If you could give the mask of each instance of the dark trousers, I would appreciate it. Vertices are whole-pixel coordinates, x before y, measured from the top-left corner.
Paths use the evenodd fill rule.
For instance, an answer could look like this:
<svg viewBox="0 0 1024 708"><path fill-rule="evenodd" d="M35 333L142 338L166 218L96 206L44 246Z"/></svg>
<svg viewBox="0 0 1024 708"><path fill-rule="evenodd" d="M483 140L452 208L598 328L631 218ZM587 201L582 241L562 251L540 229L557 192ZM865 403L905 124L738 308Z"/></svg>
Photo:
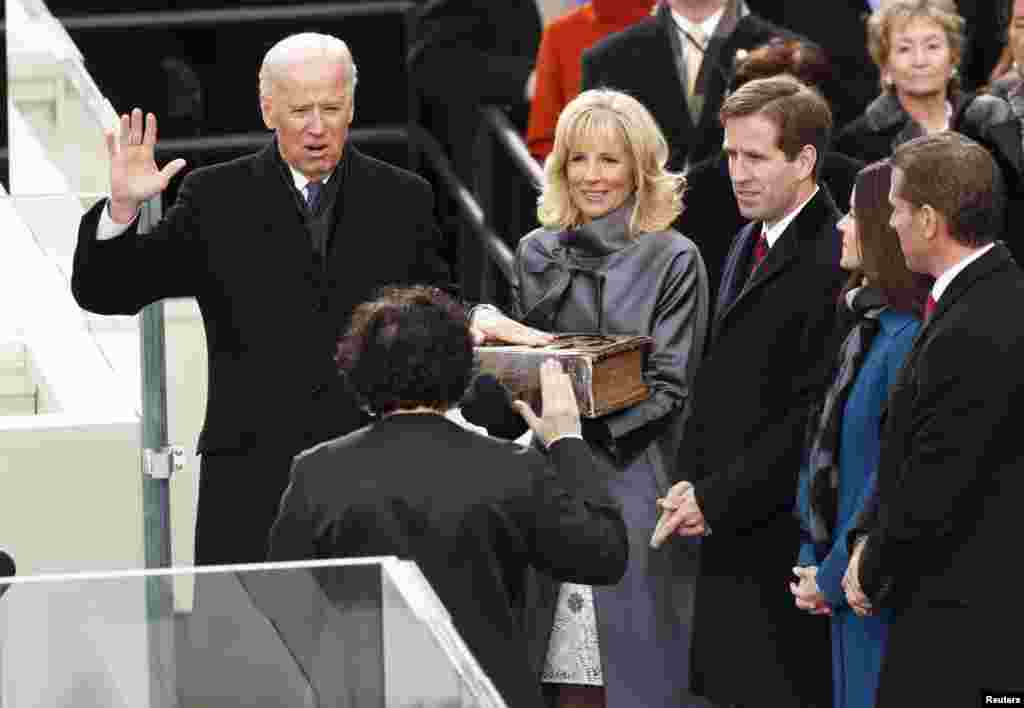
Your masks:
<svg viewBox="0 0 1024 708"><path fill-rule="evenodd" d="M277 514L280 499L289 482L291 461L300 450L272 448L228 453L205 454L201 457L200 476L195 542L195 565L210 565L265 562L267 557L269 532Z"/></svg>

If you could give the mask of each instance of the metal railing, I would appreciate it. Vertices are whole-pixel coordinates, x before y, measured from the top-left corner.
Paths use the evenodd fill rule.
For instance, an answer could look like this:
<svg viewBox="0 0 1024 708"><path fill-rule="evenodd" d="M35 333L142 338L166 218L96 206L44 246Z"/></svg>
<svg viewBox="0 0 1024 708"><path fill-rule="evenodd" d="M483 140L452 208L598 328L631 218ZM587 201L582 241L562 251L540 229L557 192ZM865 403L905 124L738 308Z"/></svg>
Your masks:
<svg viewBox="0 0 1024 708"><path fill-rule="evenodd" d="M370 3L309 3L260 7L241 7L214 9L155 11L149 12L122 12L105 14L57 16L61 23L69 30L130 28L144 26L156 26L172 28L282 20L337 18L389 14L404 14L416 8L416 3L409 0L377 1Z"/></svg>
<svg viewBox="0 0 1024 708"><path fill-rule="evenodd" d="M483 208L469 189L459 178L436 138L420 126L415 126L414 133L418 146L441 178L451 196L460 210L460 214L479 239L485 252L500 271L507 282L512 283L516 281L514 266L514 256L511 250L490 226Z"/></svg>
<svg viewBox="0 0 1024 708"><path fill-rule="evenodd" d="M505 113L497 106L484 106L481 111L484 126L488 128L504 148L518 170L539 190L543 184L544 178L543 169L534 157L530 154L524 141Z"/></svg>

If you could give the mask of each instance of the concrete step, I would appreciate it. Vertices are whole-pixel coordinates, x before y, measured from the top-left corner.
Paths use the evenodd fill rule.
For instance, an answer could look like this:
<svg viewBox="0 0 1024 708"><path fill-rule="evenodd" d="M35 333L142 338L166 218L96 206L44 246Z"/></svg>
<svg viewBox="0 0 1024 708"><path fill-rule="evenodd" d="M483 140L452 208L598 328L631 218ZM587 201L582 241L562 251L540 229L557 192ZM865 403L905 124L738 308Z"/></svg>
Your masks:
<svg viewBox="0 0 1024 708"><path fill-rule="evenodd" d="M23 342L16 339L0 340L0 415L35 415L37 405L36 386L30 375L27 350Z"/></svg>
<svg viewBox="0 0 1024 708"><path fill-rule="evenodd" d="M34 392L27 395L0 395L0 416L23 416L36 414L37 400Z"/></svg>

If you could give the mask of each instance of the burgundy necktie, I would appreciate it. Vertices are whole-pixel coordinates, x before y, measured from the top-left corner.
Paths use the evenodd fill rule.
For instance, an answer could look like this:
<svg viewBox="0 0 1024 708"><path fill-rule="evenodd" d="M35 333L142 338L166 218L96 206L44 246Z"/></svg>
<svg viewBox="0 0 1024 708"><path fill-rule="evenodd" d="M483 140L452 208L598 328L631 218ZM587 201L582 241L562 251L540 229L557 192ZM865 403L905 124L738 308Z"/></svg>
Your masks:
<svg viewBox="0 0 1024 708"><path fill-rule="evenodd" d="M937 302L931 294L929 294L926 303L924 311L924 321L926 322L930 320L937 306Z"/></svg>
<svg viewBox="0 0 1024 708"><path fill-rule="evenodd" d="M751 276L755 271L767 255L769 250L769 246L764 229L762 229L761 234L754 248L751 269Z"/></svg>

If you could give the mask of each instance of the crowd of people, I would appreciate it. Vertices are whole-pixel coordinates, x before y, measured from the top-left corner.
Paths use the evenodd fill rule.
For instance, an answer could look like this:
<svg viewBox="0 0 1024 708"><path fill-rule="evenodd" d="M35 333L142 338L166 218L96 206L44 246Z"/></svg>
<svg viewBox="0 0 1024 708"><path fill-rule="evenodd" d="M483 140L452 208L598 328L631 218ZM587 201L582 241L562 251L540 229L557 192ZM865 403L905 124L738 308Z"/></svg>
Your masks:
<svg viewBox="0 0 1024 708"><path fill-rule="evenodd" d="M424 81L441 74L459 101L427 92L451 119L448 141L471 140L469 104L492 92L543 97L544 112L530 122L530 148L545 161L536 228L518 242L510 304L464 302L443 251L429 184L415 175L362 154L348 143L359 71L343 40L314 32L285 37L266 54L259 75L260 109L274 140L259 154L189 172L174 205L150 233L137 233L138 206L183 170L183 160L156 165L157 118L134 108L108 137L112 194L82 217L72 279L73 295L91 312L129 314L162 297L194 296L204 317L210 369L196 537L197 564L386 555L415 559L451 612L453 622L510 706L870 707L971 705L1024 692L1019 655L994 637L1017 637L1024 618L998 568L1012 556L1014 511L1024 499L1024 455L1014 440L1024 395L1016 383L1024 349L1024 324L1012 314L1024 296L1014 205L1022 185L1024 85L1015 60L1024 26L1024 0L1007 4L1008 52L983 92L966 92L958 69L971 36L951 0L887 0L863 4L865 42L879 75L878 94L838 128L828 97L838 85L825 48L750 11L742 0L594 1L557 26L573 50L561 54L548 38L533 45L545 62L577 56L578 67L558 70L459 44L488 24L486 2L430 2L411 63ZM473 347L485 342L543 345L561 331L648 336L653 341L642 371L650 396L623 410L581 421L568 377L550 362L541 369L542 415L474 371ZM498 3L507 14L536 7L529 3ZM472 148L452 148L471 162Z"/></svg>

